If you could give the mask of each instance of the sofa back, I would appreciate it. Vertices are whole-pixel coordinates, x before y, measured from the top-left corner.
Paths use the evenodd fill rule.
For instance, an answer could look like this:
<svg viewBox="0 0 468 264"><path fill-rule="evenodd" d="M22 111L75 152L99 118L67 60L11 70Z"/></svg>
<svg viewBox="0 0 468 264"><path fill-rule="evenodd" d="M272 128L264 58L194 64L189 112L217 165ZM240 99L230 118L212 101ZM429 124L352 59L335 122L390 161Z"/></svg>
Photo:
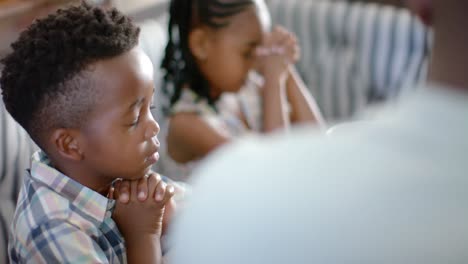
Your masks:
<svg viewBox="0 0 468 264"><path fill-rule="evenodd" d="M430 31L406 9L367 3L324 0L267 0L274 24L280 24L297 34L303 56L297 66L300 73L316 99L327 120L341 120L349 118L369 104L383 101L394 97L407 87L412 87L425 78L431 37Z"/></svg>
<svg viewBox="0 0 468 264"><path fill-rule="evenodd" d="M1 99L0 101L0 263L8 263L7 246L10 224L13 218L16 203L23 176L30 165L30 158L35 148L35 146L27 134L13 119L6 110Z"/></svg>

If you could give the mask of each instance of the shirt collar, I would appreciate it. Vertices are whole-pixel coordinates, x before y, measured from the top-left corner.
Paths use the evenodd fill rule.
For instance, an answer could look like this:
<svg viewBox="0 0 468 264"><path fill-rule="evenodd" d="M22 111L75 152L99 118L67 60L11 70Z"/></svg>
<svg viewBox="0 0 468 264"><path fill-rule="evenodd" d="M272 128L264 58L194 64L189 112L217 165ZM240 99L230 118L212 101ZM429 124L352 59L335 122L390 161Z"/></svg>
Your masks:
<svg viewBox="0 0 468 264"><path fill-rule="evenodd" d="M43 184L69 201L75 206L94 219L99 222L103 222L106 217L110 217L110 214L106 214L107 211L112 211L116 201L108 199L97 192L79 183L52 167L50 160L43 151L38 151L32 155L31 176L34 180Z"/></svg>

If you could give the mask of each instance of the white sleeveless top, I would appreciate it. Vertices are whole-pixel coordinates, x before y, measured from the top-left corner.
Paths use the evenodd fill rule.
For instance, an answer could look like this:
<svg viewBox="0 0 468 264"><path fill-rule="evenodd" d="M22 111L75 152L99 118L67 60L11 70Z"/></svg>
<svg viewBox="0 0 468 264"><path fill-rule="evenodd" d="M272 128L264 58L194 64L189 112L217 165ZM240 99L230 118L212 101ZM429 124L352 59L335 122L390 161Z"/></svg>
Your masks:
<svg viewBox="0 0 468 264"><path fill-rule="evenodd" d="M261 99L259 90L262 86L263 80L261 76L254 72L250 72L246 83L238 93L224 93L216 103L217 112L213 107L209 105L206 99L201 98L190 89L184 89L179 100L171 109L170 115L181 113L194 113L200 116L208 123L214 127L226 132L233 138L237 138L252 132L260 132L262 128L262 110ZM200 160L182 164L178 163L171 158L167 151L167 132L170 121L166 122L161 126L160 137L161 141L160 158L157 169L162 174L178 181L186 181ZM246 118L245 122L240 118L241 114Z"/></svg>

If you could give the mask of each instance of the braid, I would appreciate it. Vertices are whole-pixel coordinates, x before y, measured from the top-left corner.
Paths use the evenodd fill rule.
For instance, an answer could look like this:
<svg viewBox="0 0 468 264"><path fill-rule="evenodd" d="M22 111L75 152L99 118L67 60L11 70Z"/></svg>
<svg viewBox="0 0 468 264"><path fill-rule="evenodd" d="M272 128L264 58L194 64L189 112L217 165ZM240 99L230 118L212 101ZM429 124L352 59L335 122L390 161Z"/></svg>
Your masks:
<svg viewBox="0 0 468 264"><path fill-rule="evenodd" d="M170 99L170 106L176 103L180 96L184 85L188 84L191 86L201 88L200 91L207 90L207 86L198 82L194 82L194 75L200 72L189 49L188 37L190 32L190 22L192 19L192 0L180 0L178 1L171 1L170 8L170 18L168 27L169 37L165 52L165 56L162 63L162 67L165 71L163 91L166 94L173 93ZM207 97L208 93L204 94L197 93L203 97Z"/></svg>
<svg viewBox="0 0 468 264"><path fill-rule="evenodd" d="M210 90L208 82L201 72L189 47L189 35L193 27L194 22L214 28L221 28L228 25L227 18L241 12L248 6L253 4L253 0L232 0L228 1L224 0L172 0L169 9L170 16L168 28L169 38L165 51L165 55L161 67L165 71L163 87L163 93L169 96L169 107L165 107L164 110L167 114L172 106L179 100L184 86L186 86L196 93L199 97L207 100L210 105L214 106L215 101L210 95Z"/></svg>

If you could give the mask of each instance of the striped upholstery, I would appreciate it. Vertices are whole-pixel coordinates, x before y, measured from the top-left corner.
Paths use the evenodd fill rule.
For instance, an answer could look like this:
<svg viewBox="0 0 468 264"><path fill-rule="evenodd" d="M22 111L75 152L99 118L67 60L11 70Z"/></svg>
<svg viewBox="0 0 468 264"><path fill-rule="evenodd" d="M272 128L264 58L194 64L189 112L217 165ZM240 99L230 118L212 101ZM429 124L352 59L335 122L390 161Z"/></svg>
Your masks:
<svg viewBox="0 0 468 264"><path fill-rule="evenodd" d="M267 0L274 23L283 25L297 34L302 50L302 58L298 65L298 69L317 100L327 120L338 120L348 118L368 104L393 97L400 93L403 87L410 86L424 78L428 53L429 31L414 17L406 10L372 4L319 0Z"/></svg>
<svg viewBox="0 0 468 264"><path fill-rule="evenodd" d="M23 175L30 164L30 158L34 149L32 142L26 133L11 117L4 108L3 101L0 99L0 189L0 263L8 263L7 254L7 242L10 225L14 212L17 198Z"/></svg>

